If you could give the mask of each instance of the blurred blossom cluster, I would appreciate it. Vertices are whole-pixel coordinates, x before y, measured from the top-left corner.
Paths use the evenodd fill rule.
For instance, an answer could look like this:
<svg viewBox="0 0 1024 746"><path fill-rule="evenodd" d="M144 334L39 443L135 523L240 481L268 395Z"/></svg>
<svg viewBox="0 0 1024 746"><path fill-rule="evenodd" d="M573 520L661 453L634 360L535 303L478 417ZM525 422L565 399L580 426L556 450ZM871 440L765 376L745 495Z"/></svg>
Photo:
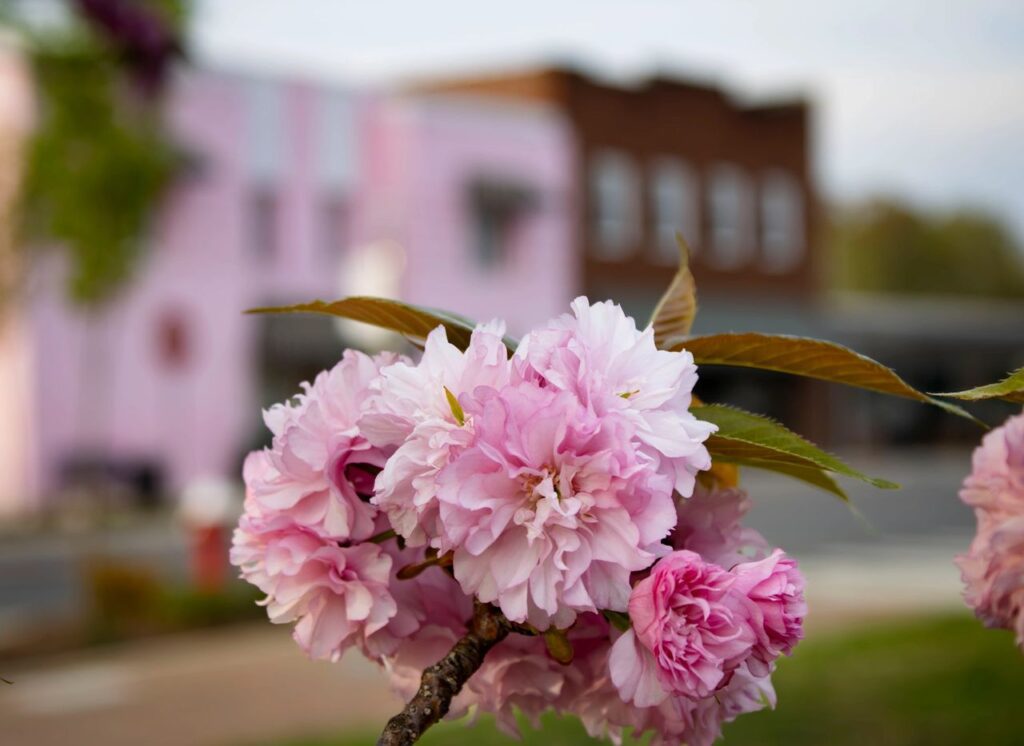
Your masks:
<svg viewBox="0 0 1024 746"><path fill-rule="evenodd" d="M965 584L965 600L988 626L1013 630L1019 647L1024 651L1024 413L1010 418L1005 424L986 435L974 453L972 473L965 480L959 497L975 509L977 532L968 552L956 558Z"/></svg>
<svg viewBox="0 0 1024 746"><path fill-rule="evenodd" d="M770 678L775 662L803 636L803 581L794 562L739 522L749 506L745 493L703 472L712 465L703 441L716 429L689 412L697 370L689 353L657 350L650 327L641 332L619 306L578 298L564 315L528 333L510 358L500 321L476 326L465 352L449 342L443 326L430 333L419 362L387 353L372 357L350 350L291 402L272 407L264 417L274 436L271 447L250 454L245 466L246 504L231 554L242 575L264 592L271 621L296 624L294 638L312 657L336 660L352 646L383 666L400 694L415 693L423 669L441 659L465 633L476 602L492 604L521 629L493 649L451 705L454 717L473 709L495 714L502 728L515 733L515 709L535 720L545 710L576 714L594 736L653 731L655 742L712 743L724 721L775 702Z"/></svg>

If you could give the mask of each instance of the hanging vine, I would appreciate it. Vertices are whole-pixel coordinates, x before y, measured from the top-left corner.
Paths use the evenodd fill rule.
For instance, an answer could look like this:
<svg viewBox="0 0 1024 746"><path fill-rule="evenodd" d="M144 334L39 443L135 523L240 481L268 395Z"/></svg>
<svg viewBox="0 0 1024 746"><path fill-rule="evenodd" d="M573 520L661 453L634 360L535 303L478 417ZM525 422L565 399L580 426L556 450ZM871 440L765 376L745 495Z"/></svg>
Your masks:
<svg viewBox="0 0 1024 746"><path fill-rule="evenodd" d="M81 14L60 30L25 29L38 100L37 122L26 153L22 203L23 244L33 246L57 246L69 254L68 293L73 300L86 306L96 306L111 296L130 277L143 252L155 209L171 182L181 159L163 124L161 106L168 66L181 49L177 31L185 16L181 2L141 3L124 0L77 0L73 5Z"/></svg>

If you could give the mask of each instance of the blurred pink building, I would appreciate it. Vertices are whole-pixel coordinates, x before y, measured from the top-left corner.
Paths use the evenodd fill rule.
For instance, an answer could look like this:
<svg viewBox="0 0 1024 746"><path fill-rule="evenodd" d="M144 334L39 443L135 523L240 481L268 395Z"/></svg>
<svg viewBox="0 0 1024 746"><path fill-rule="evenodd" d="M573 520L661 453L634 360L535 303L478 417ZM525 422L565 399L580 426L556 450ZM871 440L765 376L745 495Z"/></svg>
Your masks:
<svg viewBox="0 0 1024 746"><path fill-rule="evenodd" d="M0 341L0 371L21 366L16 388L2 394L26 405L20 421L0 423L0 463L18 466L0 482L0 514L32 508L80 475L111 471L151 491L177 490L195 478L236 475L243 451L260 438L259 406L289 395L300 380L335 361L348 342L377 343L377 339L318 317L258 317L242 315L243 309L362 292L394 295L414 302L442 306L475 318L505 316L513 332L564 310L579 282L569 205L574 198L571 130L554 110L535 104L388 96L332 89L307 82L250 78L186 70L175 83L168 110L170 125L191 163L152 228L146 256L129 286L99 314L89 315L65 302L59 254L35 263L23 310Z"/></svg>
<svg viewBox="0 0 1024 746"><path fill-rule="evenodd" d="M14 288L19 268L18 256L14 249L14 234L13 217L23 141L30 126L32 110L28 70L17 50L0 41L0 507L5 504L4 496L23 494L28 463L33 457L32 435L34 431L31 402L27 394L30 378L27 330L24 318L24 309L14 305L8 296Z"/></svg>

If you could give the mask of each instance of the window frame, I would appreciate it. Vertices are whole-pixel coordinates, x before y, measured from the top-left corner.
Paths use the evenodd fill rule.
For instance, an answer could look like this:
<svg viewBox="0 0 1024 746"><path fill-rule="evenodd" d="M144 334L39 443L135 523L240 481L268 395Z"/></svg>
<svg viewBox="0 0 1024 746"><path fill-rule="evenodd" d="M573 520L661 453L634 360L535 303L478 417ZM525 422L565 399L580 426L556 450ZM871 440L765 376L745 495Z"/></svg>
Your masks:
<svg viewBox="0 0 1024 746"><path fill-rule="evenodd" d="M605 261L618 261L630 257L635 251L641 239L642 227L642 212L640 175L635 162L626 150L612 148L598 148L593 151L588 161L587 189L591 252L592 258Z"/></svg>
<svg viewBox="0 0 1024 746"><path fill-rule="evenodd" d="M779 168L764 171L760 179L758 200L759 218L759 239L761 264L765 271L777 274L789 272L801 264L806 252L805 201L800 181L791 173Z"/></svg>
<svg viewBox="0 0 1024 746"><path fill-rule="evenodd" d="M709 226L707 261L710 265L723 270L737 270L750 263L756 249L754 231L754 202L753 187L750 177L740 165L732 162L718 162L712 166L707 183L707 203ZM732 212L731 225L723 225L722 216Z"/></svg>
<svg viewBox="0 0 1024 746"><path fill-rule="evenodd" d="M676 233L682 234L692 254L696 253L701 243L700 188L698 173L685 159L675 156L659 156L649 167L649 189L651 253L654 262L671 266L678 263L679 257ZM666 187L669 193L667 203L675 202L675 215L666 215Z"/></svg>

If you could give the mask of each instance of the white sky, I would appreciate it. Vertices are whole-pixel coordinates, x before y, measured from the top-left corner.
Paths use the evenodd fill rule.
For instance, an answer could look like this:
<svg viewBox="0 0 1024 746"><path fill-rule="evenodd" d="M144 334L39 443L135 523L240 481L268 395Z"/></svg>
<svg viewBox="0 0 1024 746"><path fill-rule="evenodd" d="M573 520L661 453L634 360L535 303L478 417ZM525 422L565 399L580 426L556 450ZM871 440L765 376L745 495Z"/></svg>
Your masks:
<svg viewBox="0 0 1024 746"><path fill-rule="evenodd" d="M930 206L968 202L985 206L1006 218L1024 238L1024 0L621 0L515 0L498 3L484 0L362 0L197 0L194 46L200 60L240 67L310 74L360 85L441 73L569 59L606 74L629 76L659 69L717 79L738 91L758 96L803 91L817 103L817 156L822 185L831 197L848 198L884 190Z"/></svg>

